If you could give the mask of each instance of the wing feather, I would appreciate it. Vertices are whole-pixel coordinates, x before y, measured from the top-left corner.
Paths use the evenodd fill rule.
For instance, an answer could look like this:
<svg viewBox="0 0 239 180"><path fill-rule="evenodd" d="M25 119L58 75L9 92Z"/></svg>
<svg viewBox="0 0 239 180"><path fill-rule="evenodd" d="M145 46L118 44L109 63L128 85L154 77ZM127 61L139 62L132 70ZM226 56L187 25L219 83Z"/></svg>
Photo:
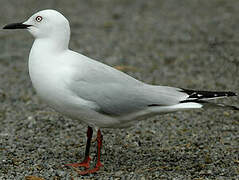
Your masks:
<svg viewBox="0 0 239 180"><path fill-rule="evenodd" d="M93 102L97 104L99 108L97 111L114 116L126 114L142 110L146 108L151 104L164 105L171 105L179 103L179 101L184 100L188 95L179 91L182 89L164 86L154 86L146 84L137 80L126 74L111 67L94 60L84 57L86 59L81 62L81 67L76 66L74 75L73 73L74 80L70 83L70 87L73 92L78 96L86 100Z"/></svg>

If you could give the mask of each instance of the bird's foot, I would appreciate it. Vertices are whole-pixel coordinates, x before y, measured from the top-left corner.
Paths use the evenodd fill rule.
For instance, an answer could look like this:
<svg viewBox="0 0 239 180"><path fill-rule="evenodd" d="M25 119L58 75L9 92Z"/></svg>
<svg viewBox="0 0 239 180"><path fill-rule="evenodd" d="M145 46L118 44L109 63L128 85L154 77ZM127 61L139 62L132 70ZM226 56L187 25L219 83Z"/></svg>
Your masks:
<svg viewBox="0 0 239 180"><path fill-rule="evenodd" d="M91 168L90 167L90 163L91 159L89 156L87 157L80 163L65 164L65 166L68 166L76 168L79 167L85 167L87 169Z"/></svg>
<svg viewBox="0 0 239 180"><path fill-rule="evenodd" d="M100 162L97 162L96 167L92 169L87 169L83 171L81 171L76 168L74 168L76 172L80 175L84 175L91 174L95 173L100 170L100 166L101 167L104 165Z"/></svg>

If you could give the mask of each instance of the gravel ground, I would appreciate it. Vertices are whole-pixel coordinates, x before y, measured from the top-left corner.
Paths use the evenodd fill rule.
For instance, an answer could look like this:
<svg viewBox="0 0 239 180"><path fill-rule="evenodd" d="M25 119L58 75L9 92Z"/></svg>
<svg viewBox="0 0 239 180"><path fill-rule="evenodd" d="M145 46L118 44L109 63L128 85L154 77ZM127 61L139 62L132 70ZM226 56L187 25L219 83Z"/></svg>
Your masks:
<svg viewBox="0 0 239 180"><path fill-rule="evenodd" d="M23 179L30 175L48 179L109 179L232 179L239 179L239 112L216 110L201 110L182 112L155 117L139 123L135 126L127 129L103 129L104 139L103 156L102 156L104 167L97 174L79 177L73 169L62 166L63 164L76 162L83 158L84 152L86 125L63 116L50 109L38 99L32 87L27 70L27 59L33 40L30 34L21 30L15 31L6 31L0 30L0 59L0 180ZM208 1L192 0L149 0L97 0L70 0L34 1L24 0L18 1L12 0L6 1L0 0L0 22L2 26L8 23L22 21L37 11L48 8L53 8L62 12L70 21L72 31L71 48L86 55L113 66L126 66L125 71L134 77L148 83L166 85L196 89L221 90L228 90L239 92L239 47L238 35L239 23L239 0L212 0ZM220 101L239 106L238 97ZM95 142L92 147L92 157L96 155Z"/></svg>

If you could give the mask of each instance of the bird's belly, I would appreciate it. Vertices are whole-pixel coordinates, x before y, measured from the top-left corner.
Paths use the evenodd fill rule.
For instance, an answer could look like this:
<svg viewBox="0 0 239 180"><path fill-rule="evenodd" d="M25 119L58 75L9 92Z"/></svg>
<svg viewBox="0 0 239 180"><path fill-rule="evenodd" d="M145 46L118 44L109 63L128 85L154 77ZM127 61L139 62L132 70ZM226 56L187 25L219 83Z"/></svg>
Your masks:
<svg viewBox="0 0 239 180"><path fill-rule="evenodd" d="M85 114L85 110L84 101L79 98L73 96L72 93L65 88L58 84L54 82L48 81L43 82L45 83L37 83L33 81L33 85L36 90L37 94L43 102L44 102L57 111L72 118L77 118L78 120L81 115L81 114Z"/></svg>
<svg viewBox="0 0 239 180"><path fill-rule="evenodd" d="M62 104L61 103L67 98L65 93L64 92L65 90L60 86L63 86L56 82L51 80L52 79L45 79L41 81L37 80L36 81L33 77L32 82L34 87L37 93L37 94L40 98L42 100L52 107L55 108L59 107L57 106L62 106Z"/></svg>
<svg viewBox="0 0 239 180"><path fill-rule="evenodd" d="M68 78L66 73L65 75L63 69L61 68L54 68L54 63L52 66L49 61L49 63L39 63L38 64L36 60L34 61L30 61L29 68L29 72L32 83L36 91L38 96L51 107L57 110L65 104L64 101L67 101L68 97L66 97L70 95L70 92L67 92L66 84L65 79Z"/></svg>
<svg viewBox="0 0 239 180"><path fill-rule="evenodd" d="M52 72L46 76L45 74L40 72L35 71L30 74L31 79L38 96L46 103L51 107L60 113L74 119L77 119L84 122L88 124L88 125L101 127L102 126L107 126L107 124L113 124L116 120L99 113L96 111L97 107L94 103L83 99L77 96L67 87L67 83L64 77L60 77L60 74L54 73Z"/></svg>
<svg viewBox="0 0 239 180"><path fill-rule="evenodd" d="M48 81L44 81L44 83L34 82L33 80L33 84L36 90L39 97L46 103L51 107L60 113L69 117L75 119L79 120L93 127L116 128L123 128L131 126L136 123L135 122L121 121L117 118L108 116L97 112L97 111L94 110L97 109L92 102L82 99L79 97L74 96L71 92L67 92L67 88L65 88L59 85L58 86L54 86L55 82L51 82L49 79Z"/></svg>

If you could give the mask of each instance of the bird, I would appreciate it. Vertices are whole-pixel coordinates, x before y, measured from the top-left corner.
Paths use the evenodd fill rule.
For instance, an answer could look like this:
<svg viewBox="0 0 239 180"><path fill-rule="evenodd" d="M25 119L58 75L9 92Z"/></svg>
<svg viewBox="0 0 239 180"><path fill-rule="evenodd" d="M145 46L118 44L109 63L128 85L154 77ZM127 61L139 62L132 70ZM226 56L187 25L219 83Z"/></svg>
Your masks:
<svg viewBox="0 0 239 180"><path fill-rule="evenodd" d="M233 110L239 110L236 106L215 103L208 100L228 97L238 95L230 91L218 91L192 90L185 88L181 88L148 84L138 80L112 67L69 49L70 33L70 25L68 20L58 11L51 9L46 9L35 13L24 22L5 25L2 29L24 29L30 32L35 39L31 48L28 62L29 74L34 88L41 99L52 108L64 115L84 123L88 126L87 133L87 139L84 158L82 162L78 163L65 164L75 168L82 167L85 169L76 171L81 175L96 173L103 165L101 162L101 153L103 138L101 131L102 128L124 128L132 126L140 121L152 116L184 110L215 107ZM90 166L90 148L92 139L93 129L97 129L97 159L96 164L92 169Z"/></svg>

